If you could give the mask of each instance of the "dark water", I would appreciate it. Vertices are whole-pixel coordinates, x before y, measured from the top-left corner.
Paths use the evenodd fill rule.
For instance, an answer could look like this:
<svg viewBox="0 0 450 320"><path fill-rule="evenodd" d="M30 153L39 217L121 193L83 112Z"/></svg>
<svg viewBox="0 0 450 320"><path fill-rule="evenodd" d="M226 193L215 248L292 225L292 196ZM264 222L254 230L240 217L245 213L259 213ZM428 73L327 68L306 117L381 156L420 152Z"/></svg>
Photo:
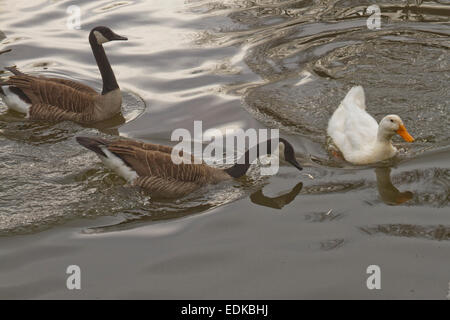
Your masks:
<svg viewBox="0 0 450 320"><path fill-rule="evenodd" d="M393 1L377 2L382 12L381 30L368 30L364 11L373 1L155 1L0 1L0 53L0 67L16 64L23 71L79 80L100 89L99 74L87 41L88 30L97 25L107 25L130 41L107 44L105 48L124 94L124 115L91 128L69 123L29 122L0 103L0 298L444 298L449 294L450 270L450 164L450 8L449 1L417 2ZM204 189L177 201L158 201L130 187L74 141L75 135L120 135L168 145L174 128L192 129L194 120L203 120L203 128L278 128L295 146L298 158L312 179L287 166L270 178L260 176L254 167L246 178ZM352 85L364 85L369 112L379 120L386 114L399 114L416 140L412 145L394 139L402 151L398 158L372 166L357 167L332 158L327 151L326 127L329 117ZM82 269L82 291L66 290L66 268L75 263ZM382 290L366 289L366 267L373 264L381 266ZM81 30L71 30L66 27L67 7L75 4L81 8Z"/></svg>

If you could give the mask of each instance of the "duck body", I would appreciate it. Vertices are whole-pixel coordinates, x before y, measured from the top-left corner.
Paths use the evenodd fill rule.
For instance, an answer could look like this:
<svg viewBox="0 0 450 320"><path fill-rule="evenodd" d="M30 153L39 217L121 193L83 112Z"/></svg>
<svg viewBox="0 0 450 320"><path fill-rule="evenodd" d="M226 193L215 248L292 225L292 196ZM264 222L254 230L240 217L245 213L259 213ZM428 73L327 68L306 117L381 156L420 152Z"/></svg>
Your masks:
<svg viewBox="0 0 450 320"><path fill-rule="evenodd" d="M151 196L166 198L182 197L208 184L215 184L243 176L251 165L249 149L244 155L246 161L240 161L230 168L226 169L214 168L201 161L196 161L192 155L188 155L190 163L183 162L176 164L172 161L172 147L130 140L121 140L109 141L101 138L85 137L76 137L78 143L90 150L95 152L104 164L133 185L140 187L150 192ZM283 158L301 170L300 166L295 160L292 146L281 137L284 153Z"/></svg>
<svg viewBox="0 0 450 320"><path fill-rule="evenodd" d="M360 165L372 163L385 160L394 157L398 150L392 145L391 138L396 132L400 135L407 141L411 142L414 140L406 130L400 117L396 115L388 115L381 120L379 124L366 110L364 89L360 86L356 86L349 91L330 119L328 125L327 133L333 140L334 144L338 147L346 161Z"/></svg>
<svg viewBox="0 0 450 320"><path fill-rule="evenodd" d="M120 112L122 101L122 95L102 45L103 43L114 40L126 40L126 38L117 35L108 28L104 27L96 27L90 32L89 41L103 79L103 90L101 94L97 93L93 88L78 82L64 79L43 77L24 74L14 67L5 68L14 74L8 80L0 82L0 95L9 108L21 113L25 113L31 120L41 120L60 121L67 120L87 124L105 120Z"/></svg>

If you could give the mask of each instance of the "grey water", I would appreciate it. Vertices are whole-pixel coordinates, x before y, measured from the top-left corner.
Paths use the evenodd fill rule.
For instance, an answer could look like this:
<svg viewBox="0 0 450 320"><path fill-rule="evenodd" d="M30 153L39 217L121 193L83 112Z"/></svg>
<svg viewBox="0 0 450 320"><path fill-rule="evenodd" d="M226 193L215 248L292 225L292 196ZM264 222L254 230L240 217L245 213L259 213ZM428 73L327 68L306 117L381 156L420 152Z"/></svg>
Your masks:
<svg viewBox="0 0 450 320"><path fill-rule="evenodd" d="M368 29L366 8L376 2L360 0L306 0L99 1L1 0L0 5L0 68L16 65L24 72L78 80L100 90L100 76L87 40L91 27L104 24L130 40L104 45L124 96L123 115L91 127L69 123L33 122L10 110L0 100L0 299L101 298L198 299L262 298L267 299L446 299L450 289L450 5L445 1L408 2L404 1L376 1L381 10L380 30ZM182 199L161 201L129 186L74 140L76 135L120 136L173 146L170 133L177 128L192 130L195 120L202 120L204 128L277 128L295 146L297 158L311 178L288 166L282 166L276 176L262 177L255 166L244 179L203 189ZM371 166L354 166L332 156L327 150L326 126L330 116L353 84L365 87L368 111L379 121L385 114L399 114L416 142L408 144L395 137L393 141L402 150L397 158ZM78 264L82 273L82 290L66 289L66 267ZM381 268L381 290L368 290L366 283L370 264ZM68 29L68 6L80 7L80 29ZM0 78L10 75L0 70Z"/></svg>

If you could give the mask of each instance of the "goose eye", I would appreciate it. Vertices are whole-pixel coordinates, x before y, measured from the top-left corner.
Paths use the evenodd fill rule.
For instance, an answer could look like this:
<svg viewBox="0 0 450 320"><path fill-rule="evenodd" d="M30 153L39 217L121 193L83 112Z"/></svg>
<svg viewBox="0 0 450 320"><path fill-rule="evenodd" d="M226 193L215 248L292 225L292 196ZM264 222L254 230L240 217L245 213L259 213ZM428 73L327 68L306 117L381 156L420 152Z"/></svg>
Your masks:
<svg viewBox="0 0 450 320"><path fill-rule="evenodd" d="M393 119L391 119L389 120L393 123L394 122Z"/></svg>

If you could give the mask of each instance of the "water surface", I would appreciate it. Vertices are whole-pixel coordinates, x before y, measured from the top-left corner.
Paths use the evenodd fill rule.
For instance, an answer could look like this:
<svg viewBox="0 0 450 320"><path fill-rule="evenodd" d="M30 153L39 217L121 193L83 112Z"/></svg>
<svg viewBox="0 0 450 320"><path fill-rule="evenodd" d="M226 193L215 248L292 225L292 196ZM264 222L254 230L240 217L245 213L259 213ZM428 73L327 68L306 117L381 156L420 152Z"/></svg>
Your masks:
<svg viewBox="0 0 450 320"><path fill-rule="evenodd" d="M0 298L445 298L448 293L449 275L450 113L450 6L443 0L406 5L404 1L377 2L382 12L381 30L368 30L365 10L372 2L359 0L345 1L149 1L0 1L0 53L0 66L17 65L22 71L77 80L99 89L102 83L86 38L91 27L105 24L130 41L104 45L124 96L124 114L91 128L71 123L30 122L0 104ZM256 165L244 179L205 188L182 199L161 201L129 186L100 163L96 156L79 146L74 139L77 135L123 136L171 146L170 135L175 128L193 129L193 120L203 120L203 128L277 128L295 146L297 157L312 179L285 165L276 176L262 178ZM399 114L416 140L412 145L394 139L401 152L397 158L371 166L353 166L329 155L326 128L329 117L352 85L365 86L368 110L378 120L388 113ZM82 267L82 291L67 291L65 269L70 263ZM366 289L366 268L375 263L382 269L382 291ZM66 28L67 7L74 4L81 6L81 30L70 30Z"/></svg>

